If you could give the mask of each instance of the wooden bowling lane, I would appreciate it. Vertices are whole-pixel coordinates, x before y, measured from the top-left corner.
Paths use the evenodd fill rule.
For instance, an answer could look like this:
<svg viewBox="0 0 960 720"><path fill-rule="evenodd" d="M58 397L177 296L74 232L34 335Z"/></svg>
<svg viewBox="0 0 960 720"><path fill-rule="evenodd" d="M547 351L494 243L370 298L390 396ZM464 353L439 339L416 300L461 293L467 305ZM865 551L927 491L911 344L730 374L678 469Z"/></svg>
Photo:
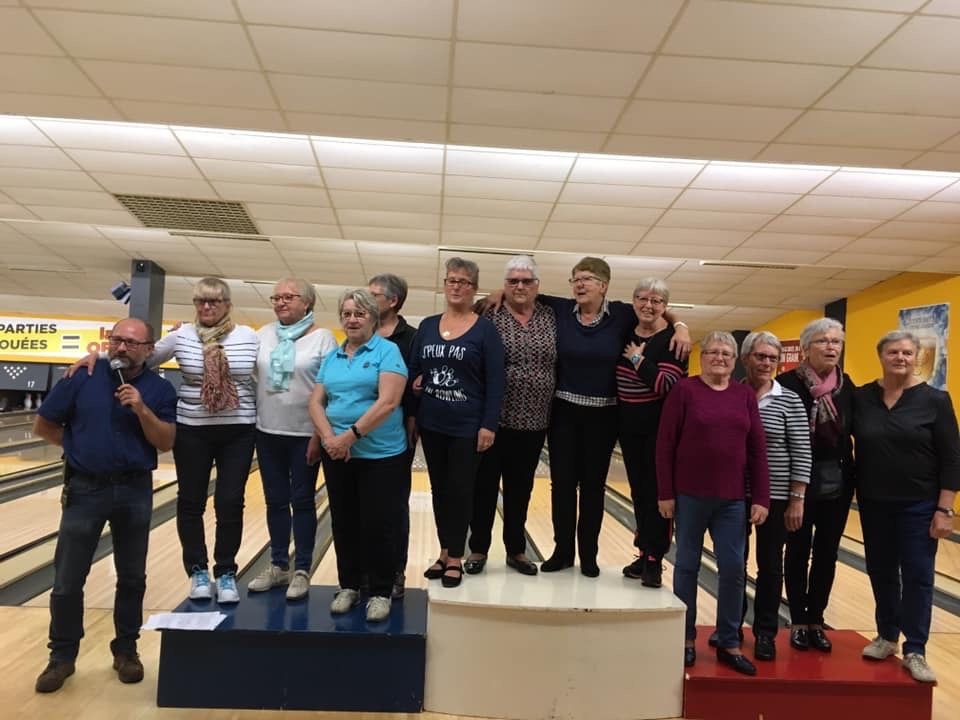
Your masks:
<svg viewBox="0 0 960 720"><path fill-rule="evenodd" d="M0 454L0 481L4 476L61 461L62 449L52 445L43 445L21 450L17 452L12 452Z"/></svg>
<svg viewBox="0 0 960 720"><path fill-rule="evenodd" d="M22 410L13 412L0 413L0 428L19 425L32 425L36 416L35 412Z"/></svg>

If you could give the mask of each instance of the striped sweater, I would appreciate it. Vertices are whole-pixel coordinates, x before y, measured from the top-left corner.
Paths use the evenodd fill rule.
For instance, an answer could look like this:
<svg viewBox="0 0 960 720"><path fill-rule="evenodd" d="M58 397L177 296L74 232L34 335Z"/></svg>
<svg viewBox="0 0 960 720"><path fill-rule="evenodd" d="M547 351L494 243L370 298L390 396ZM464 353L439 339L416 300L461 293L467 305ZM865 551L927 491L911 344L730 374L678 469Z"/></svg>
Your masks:
<svg viewBox="0 0 960 720"><path fill-rule="evenodd" d="M679 379L687 375L687 363L677 359L669 349L669 344L675 333L674 328L669 326L651 336L640 337L633 333L632 341L638 345L643 344L643 360L637 368L628 360L621 357L616 368L617 394L620 411L621 431L628 434L656 434L663 400Z"/></svg>
<svg viewBox="0 0 960 720"><path fill-rule="evenodd" d="M803 404L798 395L774 380L772 390L758 400L760 414L766 437L771 500L788 500L791 482L809 483L812 460L808 417Z"/></svg>

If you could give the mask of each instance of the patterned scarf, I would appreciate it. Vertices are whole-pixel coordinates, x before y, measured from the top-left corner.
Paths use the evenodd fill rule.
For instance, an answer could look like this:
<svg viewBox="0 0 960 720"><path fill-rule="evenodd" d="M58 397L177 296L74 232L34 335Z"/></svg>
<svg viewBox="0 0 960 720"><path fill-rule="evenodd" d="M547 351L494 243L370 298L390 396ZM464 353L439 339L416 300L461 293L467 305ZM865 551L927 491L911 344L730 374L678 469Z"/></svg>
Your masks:
<svg viewBox="0 0 960 720"><path fill-rule="evenodd" d="M802 362L795 371L810 393L813 399L810 414L810 424L811 436L822 442L834 446L838 444L841 432L839 413L833 399L840 391L843 385L842 374L839 368L835 368L826 378L821 378L807 362Z"/></svg>
<svg viewBox="0 0 960 720"><path fill-rule="evenodd" d="M203 345L203 376L201 394L201 401L204 407L212 413L216 413L237 408L239 404L237 389L230 373L229 362L220 340L230 334L234 330L235 326L228 313L215 326L205 326L195 320L195 330Z"/></svg>
<svg viewBox="0 0 960 720"><path fill-rule="evenodd" d="M269 371L271 388L276 391L287 391L294 373L296 353L295 343L300 338L312 327L314 320L314 312L309 312L299 321L290 325L276 324L276 333L278 340L278 344L271 353Z"/></svg>

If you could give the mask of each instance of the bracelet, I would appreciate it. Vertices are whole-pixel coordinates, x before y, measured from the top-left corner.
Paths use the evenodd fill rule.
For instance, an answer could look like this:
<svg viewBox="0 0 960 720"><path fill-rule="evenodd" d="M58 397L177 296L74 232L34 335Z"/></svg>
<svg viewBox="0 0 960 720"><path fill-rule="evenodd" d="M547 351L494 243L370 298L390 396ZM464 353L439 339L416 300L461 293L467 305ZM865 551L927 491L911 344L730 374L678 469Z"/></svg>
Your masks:
<svg viewBox="0 0 960 720"><path fill-rule="evenodd" d="M802 500L805 498L805 493L790 491L789 494L790 497Z"/></svg>
<svg viewBox="0 0 960 720"><path fill-rule="evenodd" d="M359 431L355 424L351 425L350 429L353 433L357 439L362 439L363 437L362 433Z"/></svg>
<svg viewBox="0 0 960 720"><path fill-rule="evenodd" d="M677 321L673 323L673 327L676 328L680 326L684 327L689 329L687 324L681 320L677 320Z"/></svg>

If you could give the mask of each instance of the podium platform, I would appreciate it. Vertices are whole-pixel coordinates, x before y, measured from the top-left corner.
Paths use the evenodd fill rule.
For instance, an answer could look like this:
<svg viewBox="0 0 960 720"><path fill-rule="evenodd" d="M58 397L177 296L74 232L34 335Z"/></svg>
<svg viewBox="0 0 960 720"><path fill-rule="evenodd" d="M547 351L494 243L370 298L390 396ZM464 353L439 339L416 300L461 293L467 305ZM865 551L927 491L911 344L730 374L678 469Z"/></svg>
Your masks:
<svg viewBox="0 0 960 720"><path fill-rule="evenodd" d="M333 616L329 609L336 587L312 586L306 600L287 602L284 587L261 593L243 594L239 604L218 607L215 601L184 601L175 612L224 612L228 617L213 631L162 630L158 680L157 704L162 707L291 709L381 712L421 712L423 703L427 594L424 590L409 589L402 601L394 601L389 619L381 623L366 623L364 602L345 615Z"/></svg>
<svg viewBox="0 0 960 720"><path fill-rule="evenodd" d="M439 582L430 583L425 710L448 714L531 720L551 718L589 718L593 720L630 720L681 716L682 707L684 606L667 588L651 589L623 577L619 568L603 567L599 578L586 578L575 568L544 576L526 577L506 568L489 566L482 575L466 576L458 589L444 589Z"/></svg>
<svg viewBox="0 0 960 720"><path fill-rule="evenodd" d="M932 712L933 685L916 682L901 666L899 657L892 657L880 662L862 659L861 650L870 641L854 631L830 631L833 653L823 653L813 650L797 651L790 647L787 632L779 633L777 639L777 659L772 662L754 661L759 673L754 677L747 677L717 663L714 649L707 646L712 627L698 627L697 663L688 669L684 690L684 717L702 720L809 720L813 718L869 718L873 720L929 720ZM749 630L742 650L752 659L752 636Z"/></svg>

